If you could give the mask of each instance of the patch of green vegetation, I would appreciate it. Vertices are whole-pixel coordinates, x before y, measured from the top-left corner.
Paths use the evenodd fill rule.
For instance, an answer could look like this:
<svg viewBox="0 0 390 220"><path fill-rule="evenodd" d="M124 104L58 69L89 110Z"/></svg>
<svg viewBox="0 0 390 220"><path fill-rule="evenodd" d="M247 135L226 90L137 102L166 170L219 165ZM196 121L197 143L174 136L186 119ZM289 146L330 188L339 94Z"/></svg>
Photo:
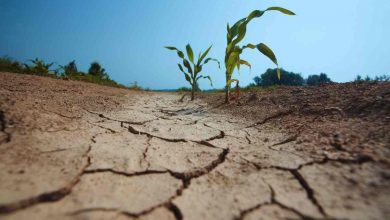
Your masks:
<svg viewBox="0 0 390 220"><path fill-rule="evenodd" d="M87 73L80 71L79 72L77 68L76 61L74 60L63 66L59 64L57 69L51 69L55 63L46 63L42 60L37 58L30 60L26 63L21 63L10 58L5 56L0 58L0 71L35 75L51 77L63 79L68 80L83 81L101 85L110 86L120 88L124 88L140 90L143 89L139 86L133 87L127 87L118 83L111 79L108 74L102 66L97 62L92 62L89 69Z"/></svg>
<svg viewBox="0 0 390 220"><path fill-rule="evenodd" d="M137 81L132 82L134 83L130 83L128 87L126 87L132 90L138 90L136 91L145 90L151 90L149 89L144 89L140 86L139 85Z"/></svg>
<svg viewBox="0 0 390 220"><path fill-rule="evenodd" d="M270 11L278 11L284 14L291 15L295 15L294 13L286 9L279 7L271 7L263 11L259 10L255 10L251 12L248 16L238 21L231 27L227 24L227 43L225 55L225 64L226 70L225 74L226 78L225 95L225 103L229 103L229 98L231 83L239 80L232 79L233 73L236 68L239 70L241 65L247 65L250 69L251 67L249 62L241 59L240 56L244 50L248 48L253 49L258 49L261 53L267 57L277 65L278 69L277 73L277 77L280 79L279 65L276 57L274 53L268 46L263 43L260 43L256 45L252 44L248 44L244 46L237 45L244 39L247 29L247 25L255 18L261 17L265 12Z"/></svg>
<svg viewBox="0 0 390 220"><path fill-rule="evenodd" d="M10 72L21 73L24 71L24 66L20 62L16 61L9 57L5 56L4 57L0 57L0 71L6 72Z"/></svg>
<svg viewBox="0 0 390 220"><path fill-rule="evenodd" d="M365 82L389 82L390 80L390 75L384 74L382 75L373 77L369 77L368 74L364 79L362 76L358 75L357 76L354 81L354 82L358 83Z"/></svg>
<svg viewBox="0 0 390 220"><path fill-rule="evenodd" d="M309 75L306 81L306 84L310 86L315 86L325 84L332 83L331 79L324 73L322 73L318 75Z"/></svg>
<svg viewBox="0 0 390 220"><path fill-rule="evenodd" d="M55 73L49 69L53 66L54 63L45 63L44 61L37 58L36 58L32 60L29 60L30 65L29 63L24 64L24 73L32 74L36 75L47 76L55 76Z"/></svg>
<svg viewBox="0 0 390 220"><path fill-rule="evenodd" d="M214 61L218 63L218 67L220 68L220 64L219 61L213 58L206 58L207 54L208 54L212 47L211 45L204 53L201 52L199 53L197 61L194 60L194 54L190 44L187 44L186 49L188 59L186 59L184 53L175 47L169 46L164 47L169 50L177 51L177 55L182 59L182 62L187 71L185 71L183 67L179 62L178 66L180 70L184 75L186 80L188 81L191 86L191 100L194 100L194 96L197 89L198 88L199 90L198 81L198 80L202 78L207 79L210 81L211 87L212 85L212 81L210 76L208 75L201 75L202 70L203 66L209 62L210 61Z"/></svg>
<svg viewBox="0 0 390 220"><path fill-rule="evenodd" d="M322 73L318 75L317 74L309 75L307 79L303 78L300 73L296 73L287 71L281 68L281 79L278 79L276 76L277 69L267 69L266 72L260 75L253 78L254 83L250 84L250 86L255 87L269 87L277 85L296 86L306 86L304 85L312 86L333 83L331 79L327 75L326 73Z"/></svg>
<svg viewBox="0 0 390 220"><path fill-rule="evenodd" d="M276 85L300 86L304 85L305 81L303 77L299 73L289 72L283 69L280 70L281 79L280 77L280 80L277 76L277 69L267 69L266 72L260 75L253 78L254 82L254 86L259 86L266 87Z"/></svg>

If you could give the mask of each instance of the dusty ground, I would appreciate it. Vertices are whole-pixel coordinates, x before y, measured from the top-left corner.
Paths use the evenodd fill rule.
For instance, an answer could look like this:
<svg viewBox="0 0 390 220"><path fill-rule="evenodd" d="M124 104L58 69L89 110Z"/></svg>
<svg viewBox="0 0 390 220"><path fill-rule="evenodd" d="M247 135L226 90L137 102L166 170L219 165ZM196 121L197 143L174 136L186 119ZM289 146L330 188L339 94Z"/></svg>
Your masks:
<svg viewBox="0 0 390 220"><path fill-rule="evenodd" d="M172 93L152 93L134 92L89 84L7 73L0 73L0 219L285 219L390 219L389 122L390 84L373 84L317 87L311 88L283 88L272 91L244 94L240 104L220 105L221 94L209 94L192 103L187 100L179 103L180 95Z"/></svg>

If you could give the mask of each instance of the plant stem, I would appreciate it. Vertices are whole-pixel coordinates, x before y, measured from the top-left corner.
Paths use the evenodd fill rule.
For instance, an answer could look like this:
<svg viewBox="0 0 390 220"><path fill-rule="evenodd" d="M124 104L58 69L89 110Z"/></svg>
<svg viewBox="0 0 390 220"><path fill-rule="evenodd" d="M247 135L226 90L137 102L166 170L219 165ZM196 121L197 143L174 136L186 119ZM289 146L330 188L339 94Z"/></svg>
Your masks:
<svg viewBox="0 0 390 220"><path fill-rule="evenodd" d="M225 103L228 104L229 103L230 89L228 85L226 85L225 90Z"/></svg>
<svg viewBox="0 0 390 220"><path fill-rule="evenodd" d="M195 88L195 84L192 85L191 96L191 101L195 100L194 99Z"/></svg>

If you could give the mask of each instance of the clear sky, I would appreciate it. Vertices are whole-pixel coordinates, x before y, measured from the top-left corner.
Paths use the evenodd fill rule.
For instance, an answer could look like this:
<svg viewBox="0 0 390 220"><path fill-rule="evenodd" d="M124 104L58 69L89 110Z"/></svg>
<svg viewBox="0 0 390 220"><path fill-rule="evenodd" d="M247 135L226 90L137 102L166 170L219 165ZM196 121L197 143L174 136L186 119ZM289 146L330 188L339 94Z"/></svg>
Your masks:
<svg viewBox="0 0 390 220"><path fill-rule="evenodd" d="M114 80L126 85L136 80L141 86L156 89L178 88L187 84L177 68L178 56L162 47L166 45L172 45L184 49L187 43L191 43L196 54L210 45L215 45L209 54L223 62L226 43L226 24L247 16L249 12L255 9L264 9L270 6L280 6L294 11L298 16L288 16L275 12L271 12L250 23L243 44L264 42L273 49L282 67L286 70L301 73L305 77L310 74L327 73L333 81L342 82L354 79L357 74L373 76L390 73L390 0L203 0L58 0L54 1L42 0L0 0L0 56L6 55L21 61L37 57L41 58L48 62L63 64L75 59L79 69L86 71L92 61L99 61ZM257 51L246 50L242 57L252 63L252 71L243 68L239 76L236 72L234 78L239 78L243 85L250 83L253 77L262 73L268 68L274 68L274 65ZM212 76L215 87L220 88L224 85L224 68L218 69L213 63L203 69ZM201 88L209 88L207 81L200 82Z"/></svg>

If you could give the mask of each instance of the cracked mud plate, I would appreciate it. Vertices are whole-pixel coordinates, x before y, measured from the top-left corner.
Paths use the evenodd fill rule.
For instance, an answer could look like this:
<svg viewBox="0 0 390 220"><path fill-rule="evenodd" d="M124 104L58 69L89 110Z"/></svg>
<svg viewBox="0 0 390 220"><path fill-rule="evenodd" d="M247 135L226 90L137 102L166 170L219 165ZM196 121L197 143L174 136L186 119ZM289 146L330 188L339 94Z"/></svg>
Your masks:
<svg viewBox="0 0 390 220"><path fill-rule="evenodd" d="M317 116L313 119L295 115L293 110L282 110L259 119L246 118L239 114L215 108L206 103L208 99L191 102L179 102L180 96L174 93L145 93L31 76L0 73L0 219L10 220L19 219L122 219L273 219L390 219L390 183L388 142L368 137L358 141L353 141L354 129L364 123L353 117L340 121L339 116ZM323 119L316 130L310 130L305 123ZM241 106L244 111L251 112L253 105ZM329 134L333 129L341 129L338 134ZM283 124L278 124L281 118L288 120ZM283 125L289 125L294 128L292 132ZM330 129L329 123L339 127Z"/></svg>

